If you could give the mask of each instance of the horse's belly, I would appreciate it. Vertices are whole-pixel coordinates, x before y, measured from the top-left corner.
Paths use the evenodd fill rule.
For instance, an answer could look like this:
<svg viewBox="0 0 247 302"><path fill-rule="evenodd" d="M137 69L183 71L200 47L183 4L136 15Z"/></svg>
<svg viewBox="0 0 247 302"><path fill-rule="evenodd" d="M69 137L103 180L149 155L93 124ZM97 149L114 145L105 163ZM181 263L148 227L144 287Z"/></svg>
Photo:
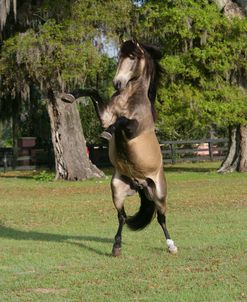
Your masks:
<svg viewBox="0 0 247 302"><path fill-rule="evenodd" d="M155 133L150 131L142 134L134 139L127 141L125 146L125 150L117 150L115 143L115 138L112 139L109 146L109 156L112 163L117 170L123 175L138 179L153 178L158 172L162 164L162 157L159 144L157 139Z"/></svg>

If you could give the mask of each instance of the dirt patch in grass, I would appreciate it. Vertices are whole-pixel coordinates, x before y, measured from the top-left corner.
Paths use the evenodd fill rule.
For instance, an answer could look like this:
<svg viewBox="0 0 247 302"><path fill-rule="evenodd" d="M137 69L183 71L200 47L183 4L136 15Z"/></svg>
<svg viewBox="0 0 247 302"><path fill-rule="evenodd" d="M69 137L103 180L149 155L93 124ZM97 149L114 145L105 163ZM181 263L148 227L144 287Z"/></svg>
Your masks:
<svg viewBox="0 0 247 302"><path fill-rule="evenodd" d="M58 294L65 293L69 290L65 289L61 289L51 288L36 288L34 289L29 289L29 291L34 292L40 294Z"/></svg>

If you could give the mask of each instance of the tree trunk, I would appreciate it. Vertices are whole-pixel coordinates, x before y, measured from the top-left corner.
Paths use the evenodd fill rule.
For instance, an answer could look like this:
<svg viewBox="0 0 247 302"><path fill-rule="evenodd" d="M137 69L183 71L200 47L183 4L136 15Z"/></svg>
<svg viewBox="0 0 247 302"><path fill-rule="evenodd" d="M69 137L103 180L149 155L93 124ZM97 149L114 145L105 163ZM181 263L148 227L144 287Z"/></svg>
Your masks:
<svg viewBox="0 0 247 302"><path fill-rule="evenodd" d="M240 160L238 170L240 172L247 172L247 125L240 127Z"/></svg>
<svg viewBox="0 0 247 302"><path fill-rule="evenodd" d="M228 153L226 158L223 162L218 172L222 173L236 171L243 172L247 172L247 125L241 125L234 129L230 129L229 134L230 138L229 141L229 148ZM218 6L220 10L222 10L223 14L229 18L233 18L237 17L241 18L246 17L247 7L247 0L238 0L234 1L230 0L213 0ZM245 89L247 88L246 81L247 83L247 79L245 74L241 74L240 78L238 82L241 87Z"/></svg>
<svg viewBox="0 0 247 302"><path fill-rule="evenodd" d="M228 152L226 157L218 171L220 173L224 173L236 171L238 166L240 155L240 127L229 127L229 139Z"/></svg>
<svg viewBox="0 0 247 302"><path fill-rule="evenodd" d="M101 177L105 174L92 164L87 154L87 148L76 103L68 103L63 101L51 91L49 91L48 98L48 110L51 126L51 132L54 151L55 158L56 174L55 179L72 180L82 180L94 177Z"/></svg>
<svg viewBox="0 0 247 302"><path fill-rule="evenodd" d="M239 126L234 128L230 127L229 128L229 147L227 155L221 166L218 171L220 173L224 173L237 171L240 172L247 172L247 125L243 126Z"/></svg>

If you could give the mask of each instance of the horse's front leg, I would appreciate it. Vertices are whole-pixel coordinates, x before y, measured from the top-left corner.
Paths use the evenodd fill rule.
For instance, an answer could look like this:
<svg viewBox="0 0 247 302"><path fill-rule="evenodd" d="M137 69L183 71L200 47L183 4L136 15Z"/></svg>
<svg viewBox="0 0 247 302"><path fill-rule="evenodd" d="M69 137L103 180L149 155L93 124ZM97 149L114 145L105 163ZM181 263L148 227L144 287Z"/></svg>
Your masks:
<svg viewBox="0 0 247 302"><path fill-rule="evenodd" d="M115 122L116 118L112 109L110 105L105 103L96 90L92 89L78 89L69 94L64 93L60 94L62 100L66 101L71 103L77 100L78 98L83 97L90 97L92 101L97 115L103 128L107 128L108 127Z"/></svg>
<svg viewBox="0 0 247 302"><path fill-rule="evenodd" d="M106 109L107 105L105 104L103 100L100 96L98 92L94 89L78 89L74 91L73 94L75 97L76 98L83 97L87 96L91 98L92 101L95 108L96 113L98 117L102 124L102 118Z"/></svg>
<svg viewBox="0 0 247 302"><path fill-rule="evenodd" d="M122 231L127 217L124 208L124 200L126 196L128 196L132 195L136 192L131 186L131 181L130 181L126 178L121 176L118 172L114 172L116 173L113 175L111 183L112 197L114 205L117 210L118 214L118 220L119 224L117 232L114 239L114 242L112 250L112 255L115 256L120 256L121 254L122 240Z"/></svg>
<svg viewBox="0 0 247 302"><path fill-rule="evenodd" d="M112 137L113 133L117 133L121 135L118 137L122 137L122 131L124 132L126 137L128 140L132 139L137 136L137 131L139 123L138 122L136 119L129 119L123 116L121 116L116 119L115 123L111 124L101 135L101 137L107 140L110 140Z"/></svg>

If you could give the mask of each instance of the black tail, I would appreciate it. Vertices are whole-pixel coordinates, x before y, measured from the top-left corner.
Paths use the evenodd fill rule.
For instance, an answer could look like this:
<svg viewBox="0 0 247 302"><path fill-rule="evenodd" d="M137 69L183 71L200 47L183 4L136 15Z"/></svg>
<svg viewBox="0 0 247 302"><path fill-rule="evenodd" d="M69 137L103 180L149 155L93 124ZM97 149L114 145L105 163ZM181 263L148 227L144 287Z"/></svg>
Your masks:
<svg viewBox="0 0 247 302"><path fill-rule="evenodd" d="M139 190L138 192L141 199L141 204L138 212L133 216L127 218L126 222L129 228L134 231L143 229L151 222L153 218L155 213L156 207L154 202L147 199L143 190Z"/></svg>

